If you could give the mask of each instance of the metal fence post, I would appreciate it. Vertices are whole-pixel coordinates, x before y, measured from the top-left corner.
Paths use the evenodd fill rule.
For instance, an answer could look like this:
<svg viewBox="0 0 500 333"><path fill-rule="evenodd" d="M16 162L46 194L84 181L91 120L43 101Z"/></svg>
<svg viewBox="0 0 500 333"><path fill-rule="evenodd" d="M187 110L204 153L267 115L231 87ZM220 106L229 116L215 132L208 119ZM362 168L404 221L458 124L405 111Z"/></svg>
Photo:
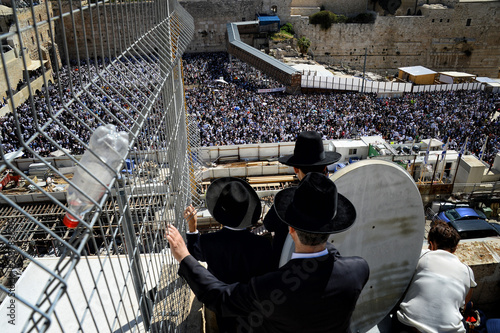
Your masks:
<svg viewBox="0 0 500 333"><path fill-rule="evenodd" d="M120 188L119 193L119 205L122 209L121 213L124 219L123 229L126 247L130 265L130 271L133 282L134 288L140 308L142 316L142 319L147 330L149 331L153 309L153 300L151 300L145 296L146 294L143 290L145 287L145 282L143 278L141 260L140 254L138 250L138 244L135 236L135 232L130 212L129 205L127 201L124 188Z"/></svg>

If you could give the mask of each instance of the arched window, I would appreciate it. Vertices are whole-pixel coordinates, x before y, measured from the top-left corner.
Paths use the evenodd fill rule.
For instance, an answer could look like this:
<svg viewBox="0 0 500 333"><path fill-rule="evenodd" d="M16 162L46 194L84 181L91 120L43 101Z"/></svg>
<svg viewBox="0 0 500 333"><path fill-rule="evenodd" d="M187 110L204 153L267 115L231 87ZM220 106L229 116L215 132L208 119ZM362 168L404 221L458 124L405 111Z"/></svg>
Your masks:
<svg viewBox="0 0 500 333"><path fill-rule="evenodd" d="M410 16L411 14L411 10L409 7L407 11L407 16Z"/></svg>
<svg viewBox="0 0 500 333"><path fill-rule="evenodd" d="M271 10L273 13L277 13L277 7L278 6L274 5L272 7L271 5Z"/></svg>

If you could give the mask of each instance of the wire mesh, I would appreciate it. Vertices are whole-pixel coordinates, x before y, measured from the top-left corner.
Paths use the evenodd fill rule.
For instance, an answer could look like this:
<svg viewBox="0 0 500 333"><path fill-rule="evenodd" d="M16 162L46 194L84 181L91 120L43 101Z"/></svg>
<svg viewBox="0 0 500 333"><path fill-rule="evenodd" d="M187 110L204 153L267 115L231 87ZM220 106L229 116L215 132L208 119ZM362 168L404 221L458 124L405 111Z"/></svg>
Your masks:
<svg viewBox="0 0 500 333"><path fill-rule="evenodd" d="M1 310L0 331L5 332L94 332L183 331L188 310L189 289L178 277L175 262L169 252L164 236L166 223L172 223L183 230L182 211L186 204L199 199L196 154L200 136L185 114L181 56L191 39L194 29L192 17L174 0L136 1L31 1L12 1L12 6L2 6L0 13L1 47L0 93L2 97L0 112L1 139L0 152L0 236ZM108 185L79 161L95 128L110 123L129 136L128 155ZM76 186L72 178L77 165L106 188L103 197L93 200L93 209L81 218L76 229L69 229L61 222L69 209L66 203L68 185Z"/></svg>

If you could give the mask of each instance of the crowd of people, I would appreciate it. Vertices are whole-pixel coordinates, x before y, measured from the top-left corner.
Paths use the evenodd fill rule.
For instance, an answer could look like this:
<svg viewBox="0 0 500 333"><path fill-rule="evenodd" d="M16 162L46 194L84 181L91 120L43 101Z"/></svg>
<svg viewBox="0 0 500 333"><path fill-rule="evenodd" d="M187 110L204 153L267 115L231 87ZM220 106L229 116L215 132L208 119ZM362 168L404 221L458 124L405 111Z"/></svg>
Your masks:
<svg viewBox="0 0 500 333"><path fill-rule="evenodd" d="M483 160L491 164L499 148L500 120L494 116L500 106L498 95L489 95L482 91L449 91L406 94L398 98L378 98L376 94L344 93L322 93L291 95L281 92L259 94L259 89L281 87L280 83L237 59L230 59L227 53L186 54L183 60L187 108L199 126L202 146L258 143L289 142L294 140L300 131L314 130L322 133L324 139L346 139L369 135L382 135L387 141L410 142L428 138L435 138L445 142L449 140L449 149L460 149L468 137L467 151L479 155L487 137ZM154 57L146 56L141 58L123 58L118 61L108 59L70 64L56 71L54 82L17 107L16 116L10 113L0 119L1 140L4 153L16 151L21 146L16 129L17 120L22 141L31 140L29 146L42 157L57 149L53 142L75 154L81 154L94 128L103 123L117 124L119 130L131 127L158 86L160 72ZM144 131L139 142L158 142L142 149L158 147L160 140L155 140L155 134ZM159 121L163 107L159 99L147 121L152 122ZM33 136L45 124L44 135Z"/></svg>
<svg viewBox="0 0 500 333"><path fill-rule="evenodd" d="M156 59L145 56L140 58L131 57L118 59L103 59L75 62L54 71L54 78L48 78L49 84L40 90L36 90L32 97L17 107L15 113L10 113L0 118L0 134L4 153L15 152L25 142L34 151L25 150L25 158L36 154L43 157L60 148L66 149L72 154L81 154L85 151L83 143L87 143L94 129L100 125L108 123L116 125L119 130L131 129L149 100L149 96L157 89L160 72ZM147 122L156 122L163 109L160 99L153 107L153 111L149 115ZM154 139L154 133L142 132L142 138ZM137 144L154 141L137 140ZM40 128L45 125L42 132Z"/></svg>
<svg viewBox="0 0 500 333"><path fill-rule="evenodd" d="M201 133L202 145L206 146L294 141L299 131L314 130L321 132L325 139L346 139L369 135L382 135L387 141L402 142L432 138L446 142L450 138L449 149L460 149L468 137L467 151L479 155L486 137L488 138L483 160L492 163L495 155L499 150L500 118L493 118L499 107L499 95L489 95L483 91L447 91L406 94L398 98L378 98L376 94L344 93L322 93L295 95L283 93L257 93L257 89L269 84L272 88L280 84L238 61L230 61L226 53L185 55L185 82L189 88L186 93L188 112L196 116ZM217 81L222 76L227 83L222 84Z"/></svg>
<svg viewBox="0 0 500 333"><path fill-rule="evenodd" d="M187 245L178 229L172 225L168 225L166 235L172 255L179 263L178 274L185 279L199 300L216 315L220 333L248 332L330 332L347 333L356 330L377 316L377 306L369 308L367 304L371 302L375 305L383 291L373 295L371 282L383 275L385 284L402 277L387 274L387 265L380 265L379 257L346 256L338 251L334 242L329 242L330 235L345 232L360 233L358 240L364 238L362 229L351 229L354 223L367 223L356 216L361 204L370 206L373 196L355 204L339 192L334 182L328 177L327 166L341 158L339 153L324 151L321 134L314 131L305 131L298 134L293 154L280 157L279 162L293 167L300 184L282 190L276 194L273 206L265 215L264 224L269 231L273 231L272 246L267 238L249 233L248 228L256 223L261 212L258 195L250 185L243 180L232 177L219 178L210 185L206 193L206 203L211 216L223 226L221 230L201 235L197 229L197 210L189 205L183 213L190 230L186 233ZM402 333L415 332L429 333L448 332L467 333L460 308L471 300L472 288L477 286L472 269L460 261L454 254L460 240L458 232L445 222L437 222L432 225L428 235L429 249L422 251L412 278L403 300L397 303L392 312L391 327L378 328L382 332ZM350 322L356 306L362 309L363 324L358 321ZM287 236L293 240L291 256L283 255ZM408 246L405 242L393 242L393 251ZM366 286L370 286L361 302L357 301ZM387 298L400 298L396 291ZM202 267L197 261L206 261L207 268ZM278 262L273 254L281 256ZM499 332L489 328L488 332Z"/></svg>

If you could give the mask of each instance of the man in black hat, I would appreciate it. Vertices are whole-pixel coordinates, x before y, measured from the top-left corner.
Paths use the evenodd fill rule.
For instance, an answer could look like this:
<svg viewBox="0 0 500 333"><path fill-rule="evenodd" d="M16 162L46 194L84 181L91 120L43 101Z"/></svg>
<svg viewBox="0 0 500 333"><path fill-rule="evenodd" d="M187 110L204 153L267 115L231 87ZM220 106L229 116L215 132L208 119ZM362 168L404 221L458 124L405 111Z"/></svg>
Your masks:
<svg viewBox="0 0 500 333"><path fill-rule="evenodd" d="M269 254L271 250L271 244L268 239L251 233L248 228L257 222L261 214L261 203L256 191L246 182L236 177L224 177L216 180L210 185L206 193L206 202L208 210L214 219L224 226L217 232L200 235L197 229L197 210L191 205L185 209L184 216L188 223L189 231L186 236L188 251L198 260L207 262L208 270L216 277L225 283L246 282L253 276L265 274L272 268Z"/></svg>
<svg viewBox="0 0 500 333"><path fill-rule="evenodd" d="M369 267L364 259L357 257L342 257L334 247L327 242L329 234L344 231L354 223L356 215L354 207L348 199L337 193L335 184L324 175L315 172L307 174L298 186L282 190L276 195L275 204L276 215L289 226L289 232L295 242L295 252L290 261L277 270L251 279L248 283L227 284L220 281L200 265L190 254L181 236L175 227L169 225L167 237L171 252L180 265L179 274L184 277L200 301L217 313L225 317L235 317L238 323L237 332L350 332L350 320L358 298L369 277Z"/></svg>
<svg viewBox="0 0 500 333"><path fill-rule="evenodd" d="M272 249L270 241L266 238L251 233L248 228L257 222L261 214L261 202L255 190L246 182L238 178L230 177L224 177L216 180L210 185L206 193L206 202L208 210L215 220L222 224L223 228L217 232L200 235L197 229L197 212L191 204L184 212L184 217L188 222L189 231L186 236L188 249L195 259L206 262L208 270L219 280L228 284L239 282L248 282L251 277L261 275L268 272L272 269L272 263L270 255ZM233 333L237 324L233 318L223 318L217 314L217 322L220 333Z"/></svg>
<svg viewBox="0 0 500 333"><path fill-rule="evenodd" d="M327 166L340 160L341 156L339 153L335 152L324 151L323 141L321 136L318 132L312 131L303 131L298 135L294 150L294 154L285 156L279 158L279 162L293 167L299 181L303 179L306 174L310 172L317 172L327 174ZM274 233L273 242L273 250L272 255L274 266L278 267L281 255L282 249L288 234L288 227L277 216L273 207L269 211L266 215L263 222L267 230Z"/></svg>

